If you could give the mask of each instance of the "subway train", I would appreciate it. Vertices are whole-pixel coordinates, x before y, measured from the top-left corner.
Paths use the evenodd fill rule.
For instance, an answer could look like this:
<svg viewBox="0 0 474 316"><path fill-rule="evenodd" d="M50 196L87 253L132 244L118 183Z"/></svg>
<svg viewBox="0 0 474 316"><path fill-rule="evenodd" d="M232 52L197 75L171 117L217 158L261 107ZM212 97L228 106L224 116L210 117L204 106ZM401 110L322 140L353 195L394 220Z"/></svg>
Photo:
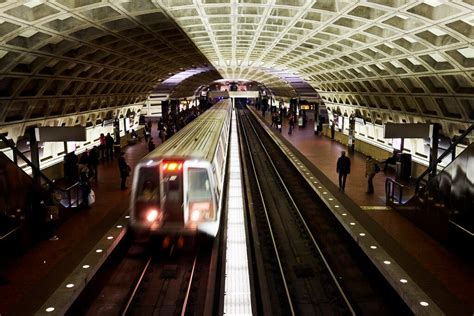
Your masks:
<svg viewBox="0 0 474 316"><path fill-rule="evenodd" d="M215 237L218 232L222 214L224 182L226 171L232 112L231 100L225 99L216 104L195 119L163 144L140 160L135 169L130 203L130 219L129 228L135 233L147 233L151 235L184 236L194 235L201 233Z"/></svg>

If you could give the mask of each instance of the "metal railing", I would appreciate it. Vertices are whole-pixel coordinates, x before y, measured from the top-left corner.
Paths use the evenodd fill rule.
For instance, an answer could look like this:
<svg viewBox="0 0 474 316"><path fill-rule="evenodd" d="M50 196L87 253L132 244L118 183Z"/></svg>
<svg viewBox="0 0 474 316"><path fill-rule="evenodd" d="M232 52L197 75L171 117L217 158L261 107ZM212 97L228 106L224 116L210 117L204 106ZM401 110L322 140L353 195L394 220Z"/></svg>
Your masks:
<svg viewBox="0 0 474 316"><path fill-rule="evenodd" d="M82 200L81 190L80 186L78 182L65 189L59 187L41 171L39 167L35 165L20 151L15 147L11 141L7 139L4 135L0 135L0 140L13 151L14 157L19 157L29 166L38 177L44 181L44 184L48 185L50 190L61 195L62 199L59 201L62 206L69 208L73 207L77 207L81 204ZM16 164L16 158L12 161ZM64 202L64 196L67 199Z"/></svg>
<svg viewBox="0 0 474 316"><path fill-rule="evenodd" d="M386 201L388 201L402 205L403 204L403 194L405 190L408 186L402 184L391 178L387 178L385 182Z"/></svg>

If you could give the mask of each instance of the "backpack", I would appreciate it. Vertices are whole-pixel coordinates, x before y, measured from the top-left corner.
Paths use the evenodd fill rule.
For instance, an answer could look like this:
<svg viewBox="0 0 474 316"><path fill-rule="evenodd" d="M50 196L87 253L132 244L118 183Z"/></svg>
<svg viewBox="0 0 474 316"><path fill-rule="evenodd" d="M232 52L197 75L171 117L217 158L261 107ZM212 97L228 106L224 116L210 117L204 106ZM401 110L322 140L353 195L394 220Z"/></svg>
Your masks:
<svg viewBox="0 0 474 316"><path fill-rule="evenodd" d="M380 172L380 168L378 164L376 162L374 165L374 169L375 173L376 173Z"/></svg>

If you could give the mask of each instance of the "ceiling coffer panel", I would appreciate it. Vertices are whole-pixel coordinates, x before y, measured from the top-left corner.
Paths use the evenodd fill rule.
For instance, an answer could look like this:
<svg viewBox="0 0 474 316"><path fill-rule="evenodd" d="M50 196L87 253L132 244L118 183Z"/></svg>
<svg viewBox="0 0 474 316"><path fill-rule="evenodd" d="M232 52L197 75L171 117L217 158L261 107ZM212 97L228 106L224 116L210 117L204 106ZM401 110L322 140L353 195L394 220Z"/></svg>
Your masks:
<svg viewBox="0 0 474 316"><path fill-rule="evenodd" d="M114 107L144 100L156 85L181 69L186 69L210 64L205 56L200 52L183 31L171 20L153 0L118 1L82 0L60 0L40 1L10 1L3 3L0 12L0 102L5 110L0 111L0 125L52 116L91 111L100 107ZM112 97L114 102L101 102Z"/></svg>

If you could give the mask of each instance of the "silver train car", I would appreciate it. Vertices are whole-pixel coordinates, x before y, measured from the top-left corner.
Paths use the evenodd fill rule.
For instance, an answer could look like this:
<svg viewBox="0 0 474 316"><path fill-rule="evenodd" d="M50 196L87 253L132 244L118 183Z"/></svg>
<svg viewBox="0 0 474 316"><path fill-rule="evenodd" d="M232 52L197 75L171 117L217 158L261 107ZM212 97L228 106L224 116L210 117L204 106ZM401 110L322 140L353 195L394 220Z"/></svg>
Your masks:
<svg viewBox="0 0 474 316"><path fill-rule="evenodd" d="M222 100L195 119L176 134L156 149L140 160L135 169L130 203L130 219L129 228L136 233L148 232L152 235L193 235L200 232L215 237L218 233L222 213L224 180L226 171L232 112L232 106L230 100Z"/></svg>

